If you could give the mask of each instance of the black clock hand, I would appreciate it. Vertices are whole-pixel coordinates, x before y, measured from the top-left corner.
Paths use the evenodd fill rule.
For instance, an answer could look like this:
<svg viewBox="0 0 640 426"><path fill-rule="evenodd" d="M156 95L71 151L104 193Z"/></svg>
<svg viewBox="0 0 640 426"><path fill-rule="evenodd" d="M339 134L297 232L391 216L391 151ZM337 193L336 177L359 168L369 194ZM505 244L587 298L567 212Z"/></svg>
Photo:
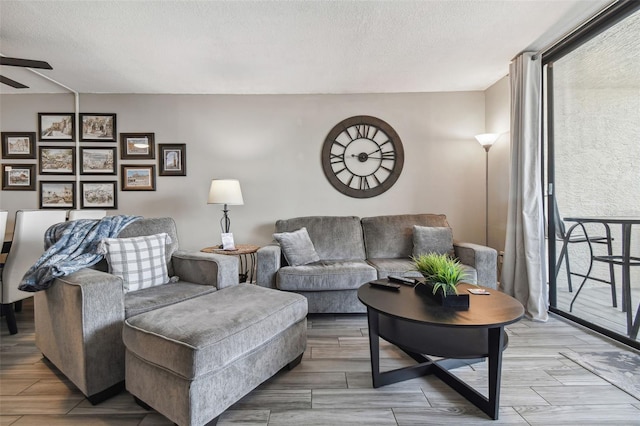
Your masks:
<svg viewBox="0 0 640 426"><path fill-rule="evenodd" d="M390 155L378 157L370 156L372 155L367 155L367 159L372 159L381 160L385 159L388 160L393 159L393 156ZM351 157L359 157L358 155L352 154Z"/></svg>

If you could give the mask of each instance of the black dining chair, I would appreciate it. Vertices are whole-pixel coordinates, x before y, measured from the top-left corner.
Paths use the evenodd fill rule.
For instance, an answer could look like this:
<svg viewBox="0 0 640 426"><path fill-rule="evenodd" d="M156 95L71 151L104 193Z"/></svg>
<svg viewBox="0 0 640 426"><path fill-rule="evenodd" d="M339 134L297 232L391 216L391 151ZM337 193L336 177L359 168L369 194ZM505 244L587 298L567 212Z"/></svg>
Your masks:
<svg viewBox="0 0 640 426"><path fill-rule="evenodd" d="M582 281L578 289L571 302L569 311L571 312L575 301L587 280L592 280L604 283L611 286L612 307L617 307L617 301L615 279L613 264L609 264L609 280L596 277L590 275L592 270L595 256L593 246L595 244L606 245L608 256L612 255L612 243L613 239L608 225L604 223L605 236L590 236L582 223L577 223L573 225L567 230L565 224L560 215L556 202L554 205L554 212L556 240L563 242L562 248L556 264L555 276L557 278L564 260L569 292L573 292L572 280L572 276L582 277ZM569 246L572 244L582 244L587 243L589 250L589 266L586 274L571 271L569 256Z"/></svg>

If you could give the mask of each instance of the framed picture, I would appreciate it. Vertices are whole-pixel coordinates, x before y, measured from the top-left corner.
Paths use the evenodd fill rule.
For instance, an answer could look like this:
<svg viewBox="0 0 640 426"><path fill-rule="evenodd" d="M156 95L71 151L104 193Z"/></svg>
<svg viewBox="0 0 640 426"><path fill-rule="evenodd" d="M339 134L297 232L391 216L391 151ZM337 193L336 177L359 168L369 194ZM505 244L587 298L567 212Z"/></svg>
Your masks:
<svg viewBox="0 0 640 426"><path fill-rule="evenodd" d="M75 208L75 181L40 181L40 208L50 208L71 209Z"/></svg>
<svg viewBox="0 0 640 426"><path fill-rule="evenodd" d="M80 147L80 175L117 175L116 162L116 148L92 148Z"/></svg>
<svg viewBox="0 0 640 426"><path fill-rule="evenodd" d="M63 175L75 175L75 148L71 147L41 146L39 148L39 173L44 175L48 174Z"/></svg>
<svg viewBox="0 0 640 426"><path fill-rule="evenodd" d="M82 209L89 209L93 208L106 209L117 209L117 181L88 181L80 183L81 199L80 201Z"/></svg>
<svg viewBox="0 0 640 426"><path fill-rule="evenodd" d="M35 159L36 157L35 146L36 132L1 132L2 142L2 159Z"/></svg>
<svg viewBox="0 0 640 426"><path fill-rule="evenodd" d="M39 140L44 141L75 141L75 118L73 113L38 113L38 120Z"/></svg>
<svg viewBox="0 0 640 426"><path fill-rule="evenodd" d="M120 138L120 144L121 159L155 159L154 142L154 133L121 133Z"/></svg>
<svg viewBox="0 0 640 426"><path fill-rule="evenodd" d="M159 176L186 176L186 144L158 144L159 156Z"/></svg>
<svg viewBox="0 0 640 426"><path fill-rule="evenodd" d="M2 190L12 190L35 191L35 164L2 164Z"/></svg>
<svg viewBox="0 0 640 426"><path fill-rule="evenodd" d="M86 113L80 113L79 117L81 128L81 141L90 141L115 142L117 133L116 126L116 114Z"/></svg>
<svg viewBox="0 0 640 426"><path fill-rule="evenodd" d="M155 165L131 165L127 164L125 165L121 165L121 189L124 191L155 191Z"/></svg>

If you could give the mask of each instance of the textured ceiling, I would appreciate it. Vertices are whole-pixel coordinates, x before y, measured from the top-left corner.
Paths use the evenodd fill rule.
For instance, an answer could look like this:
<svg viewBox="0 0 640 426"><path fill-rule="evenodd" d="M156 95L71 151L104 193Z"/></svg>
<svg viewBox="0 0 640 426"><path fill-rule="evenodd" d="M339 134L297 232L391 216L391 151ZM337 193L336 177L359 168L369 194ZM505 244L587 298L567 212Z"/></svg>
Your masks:
<svg viewBox="0 0 640 426"><path fill-rule="evenodd" d="M48 61L55 68L41 73L81 93L187 93L218 94L384 93L483 90L507 74L510 60L521 51L541 49L608 4L611 0L435 1L10 1L0 1L0 55ZM64 91L42 78L26 70L3 66L0 73L32 87L21 91L0 84L0 93L43 93Z"/></svg>

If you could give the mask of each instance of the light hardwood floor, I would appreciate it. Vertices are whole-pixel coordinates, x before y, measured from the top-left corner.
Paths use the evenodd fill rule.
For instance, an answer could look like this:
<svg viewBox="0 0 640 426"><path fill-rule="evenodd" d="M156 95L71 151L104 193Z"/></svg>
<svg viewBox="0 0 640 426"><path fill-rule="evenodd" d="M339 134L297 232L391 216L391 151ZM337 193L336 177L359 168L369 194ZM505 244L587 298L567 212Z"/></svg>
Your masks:
<svg viewBox="0 0 640 426"><path fill-rule="evenodd" d="M280 425L285 426L342 425L427 425L444 424L467 425L479 424L550 425L557 424L640 425L640 401L632 397L568 359L562 353L608 350L629 350L606 339L554 317L544 324L523 320L508 327L510 345L504 354L500 419L493 422L437 379L426 377L375 389L371 385L366 315L344 315L340 316L310 316L308 323L308 347L301 364L292 371L283 371L245 397L222 415L219 425ZM53 367L45 362L35 346L32 301L27 299L22 313L17 314L20 333L10 337L2 320L0 360L0 425L171 425L169 421L157 413L145 411L136 405L129 394L125 392L94 407ZM486 362L455 370L457 375L486 392ZM383 368L388 369L411 364L411 360L391 344L381 342Z"/></svg>

